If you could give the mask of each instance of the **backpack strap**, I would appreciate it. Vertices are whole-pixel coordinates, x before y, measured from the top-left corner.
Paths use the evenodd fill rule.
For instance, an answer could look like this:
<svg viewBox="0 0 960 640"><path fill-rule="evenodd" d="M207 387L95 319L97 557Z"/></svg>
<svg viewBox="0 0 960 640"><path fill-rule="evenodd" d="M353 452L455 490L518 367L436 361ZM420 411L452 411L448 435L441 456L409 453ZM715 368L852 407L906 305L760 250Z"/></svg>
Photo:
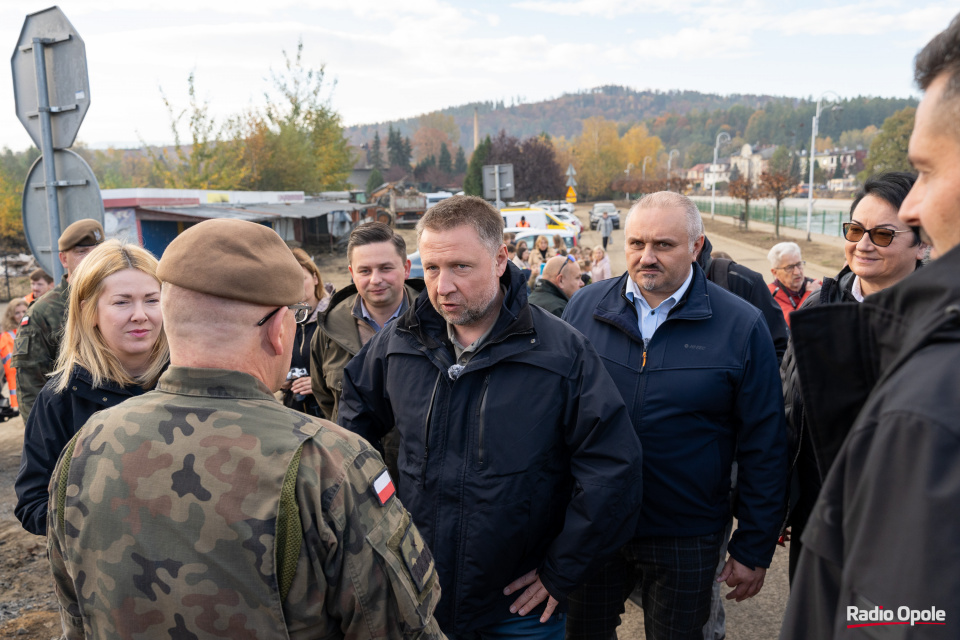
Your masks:
<svg viewBox="0 0 960 640"><path fill-rule="evenodd" d="M285 600L292 584L297 567L303 537L299 506L296 497L296 483L303 446L302 442L294 454L285 474L281 491L279 508L276 525L276 544L275 549L278 583L281 600Z"/></svg>
<svg viewBox="0 0 960 640"><path fill-rule="evenodd" d="M62 461L58 478L56 501L57 513L57 522L59 530L63 531L65 522L64 510L67 491L67 486L68 476L77 439L80 433L79 430L71 439L65 447L62 456Z"/></svg>
<svg viewBox="0 0 960 640"><path fill-rule="evenodd" d="M723 289L728 290L728 274L730 266L734 261L722 258L713 258L706 275L708 280L715 283Z"/></svg>

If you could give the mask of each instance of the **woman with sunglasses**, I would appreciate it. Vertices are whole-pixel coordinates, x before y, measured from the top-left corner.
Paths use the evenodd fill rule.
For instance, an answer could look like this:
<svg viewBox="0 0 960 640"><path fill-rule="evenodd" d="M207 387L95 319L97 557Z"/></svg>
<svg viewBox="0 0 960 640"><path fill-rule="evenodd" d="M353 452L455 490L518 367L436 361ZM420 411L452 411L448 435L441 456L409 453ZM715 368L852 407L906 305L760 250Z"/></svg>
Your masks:
<svg viewBox="0 0 960 640"><path fill-rule="evenodd" d="M897 212L917 178L906 172L890 172L871 177L856 195L852 205L850 222L843 225L846 242L845 251L847 264L835 278L825 278L820 292L809 297L801 307L846 302L860 303L867 296L894 285L920 267L928 247L920 241L919 230L906 225L899 220ZM832 461L816 456L804 411L794 354L794 345L791 338L781 369L784 390L788 437L791 454L791 476L786 524L793 528L790 534L789 575L792 580L802 547L800 537L819 493L820 488ZM840 438L851 425L834 425L838 433L828 435L832 441ZM817 439L826 440L821 434Z"/></svg>
<svg viewBox="0 0 960 640"><path fill-rule="evenodd" d="M96 247L70 277L68 313L56 369L40 393L26 423L21 465L15 484L18 501L14 512L26 531L45 536L49 481L61 451L93 414L153 388L169 360L169 350L163 329L160 305L160 283L156 276L157 259L139 246L109 240Z"/></svg>

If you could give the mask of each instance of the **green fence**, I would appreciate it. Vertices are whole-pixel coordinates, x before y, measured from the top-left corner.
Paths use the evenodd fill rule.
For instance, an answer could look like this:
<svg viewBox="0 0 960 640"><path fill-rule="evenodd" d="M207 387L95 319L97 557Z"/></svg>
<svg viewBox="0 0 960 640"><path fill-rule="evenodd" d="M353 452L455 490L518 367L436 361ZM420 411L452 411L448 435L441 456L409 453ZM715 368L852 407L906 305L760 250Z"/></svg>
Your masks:
<svg viewBox="0 0 960 640"><path fill-rule="evenodd" d="M811 232L826 235L842 236L842 224L847 220L847 215L840 211L819 211L813 210L811 225ZM798 208L781 206L780 213L780 226L806 230L807 210ZM775 209L770 205L751 204L749 209L750 215L750 220L774 224ZM715 215L735 218L742 218L744 207L742 203L715 202ZM710 214L711 206L710 199L693 198L701 212Z"/></svg>

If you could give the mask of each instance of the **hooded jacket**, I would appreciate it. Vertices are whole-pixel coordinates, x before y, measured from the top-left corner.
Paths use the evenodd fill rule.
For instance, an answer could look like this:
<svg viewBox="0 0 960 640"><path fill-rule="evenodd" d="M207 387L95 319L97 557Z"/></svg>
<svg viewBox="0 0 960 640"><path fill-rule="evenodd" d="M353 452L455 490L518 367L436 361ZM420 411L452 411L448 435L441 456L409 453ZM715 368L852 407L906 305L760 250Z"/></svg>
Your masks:
<svg viewBox="0 0 960 640"><path fill-rule="evenodd" d="M456 366L444 319L434 310L425 291L404 315L375 336L345 369L339 417L341 425L376 444L393 427L400 431L399 494L434 555L443 593L436 615L443 630L459 634L514 617L508 610L518 595L504 596L503 588L534 568L551 595L562 602L610 552L628 541L635 530L641 495L641 450L621 397L596 353L583 336L552 315L528 303L523 275L510 263L500 280L504 299L490 336L464 367Z"/></svg>
<svg viewBox="0 0 960 640"><path fill-rule="evenodd" d="M739 524L729 545L729 554L746 567L769 566L776 544L785 489L786 463L782 400L774 346L759 310L706 279L700 267L694 264L691 285L646 345L639 329L636 307L625 295L628 274L583 288L569 302L562 317L585 335L601 356L627 406L644 450L644 500L636 536L698 537L722 530L730 515L731 464L738 460Z"/></svg>
<svg viewBox="0 0 960 640"><path fill-rule="evenodd" d="M956 507L960 496L960 429L956 417L960 411L960 377L956 364L960 359L960 286L955 275L960 267L960 248L955 248L894 286L867 297L862 304L823 305L798 311L793 317L797 366L808 424L818 458L830 468L802 538L803 548L780 638L868 638L872 627L849 628L848 607L866 610L876 607L897 611L901 607L945 610L947 628L956 624L956 612L960 610L960 574L953 569L960 514ZM942 637L944 629L932 626L909 626L910 638ZM853 425L840 439L830 425Z"/></svg>
<svg viewBox="0 0 960 640"><path fill-rule="evenodd" d="M320 417L336 421L344 367L360 350L363 346L356 319L353 315L353 308L359 295L355 285L351 284L334 294L325 312L321 314L310 342L310 364L311 386L321 411ZM417 296L424 288L423 279L409 279L404 282L408 305L412 305Z"/></svg>

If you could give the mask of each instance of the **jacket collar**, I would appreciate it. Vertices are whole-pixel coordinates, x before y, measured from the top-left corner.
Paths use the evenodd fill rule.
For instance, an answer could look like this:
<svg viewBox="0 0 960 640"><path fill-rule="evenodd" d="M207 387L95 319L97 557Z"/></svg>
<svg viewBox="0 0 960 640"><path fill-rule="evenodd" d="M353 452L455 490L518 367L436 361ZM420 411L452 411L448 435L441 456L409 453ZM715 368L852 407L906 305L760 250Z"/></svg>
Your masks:
<svg viewBox="0 0 960 640"><path fill-rule="evenodd" d="M277 401L274 395L265 384L250 374L223 369L170 366L166 372L161 376L157 386L157 390L173 394L199 397L248 399Z"/></svg>
<svg viewBox="0 0 960 640"><path fill-rule="evenodd" d="M637 340L642 342L635 306L626 296L627 279L631 276L626 271L599 301L594 311L594 317L598 320L615 326ZM667 322L675 319L692 320L703 320L712 317L712 309L709 298L704 272L698 263L693 263L693 279L684 296L670 311L667 317Z"/></svg>
<svg viewBox="0 0 960 640"><path fill-rule="evenodd" d="M510 261L500 279L500 287L504 294L499 315L486 346L503 340L515 334L535 331L532 314L529 308L526 283L523 273ZM429 349L446 348L446 322L434 308L429 298L428 292L424 290L406 313L397 320L397 329L409 333L417 343Z"/></svg>
<svg viewBox="0 0 960 640"><path fill-rule="evenodd" d="M324 333L353 355L357 354L362 346L355 318L352 312L358 293L355 285L351 284L335 293L326 310L320 314L318 327L322 329ZM405 293L409 307L413 307L419 293L425 291L425 283L423 279L417 278L410 278L405 281Z"/></svg>
<svg viewBox="0 0 960 640"><path fill-rule="evenodd" d="M552 282L541 279L537 284L535 290L541 290L545 293L559 298L567 302L569 299L563 291Z"/></svg>

